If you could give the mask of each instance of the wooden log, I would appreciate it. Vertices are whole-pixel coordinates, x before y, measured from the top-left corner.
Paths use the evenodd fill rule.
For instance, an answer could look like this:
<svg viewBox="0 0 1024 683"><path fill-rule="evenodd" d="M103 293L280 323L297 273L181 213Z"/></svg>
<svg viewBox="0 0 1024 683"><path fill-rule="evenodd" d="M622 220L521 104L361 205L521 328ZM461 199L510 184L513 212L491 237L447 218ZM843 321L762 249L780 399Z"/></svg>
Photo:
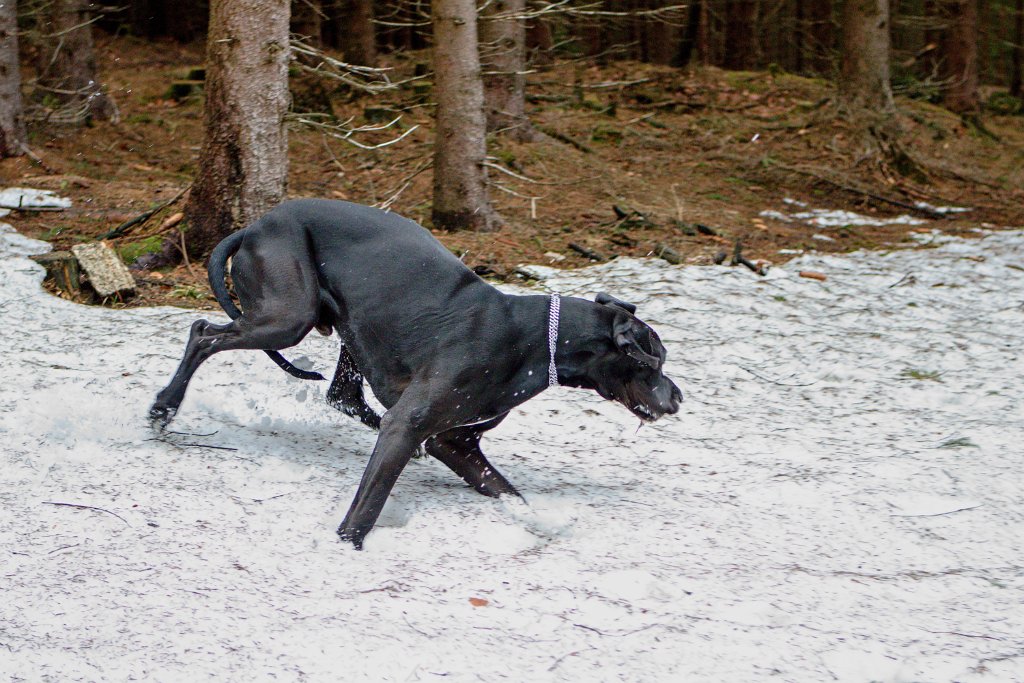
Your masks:
<svg viewBox="0 0 1024 683"><path fill-rule="evenodd" d="M75 256L69 251L56 251L31 257L33 261L43 266L46 271L46 279L52 280L58 289L72 297L78 294L81 290L79 265Z"/></svg>
<svg viewBox="0 0 1024 683"><path fill-rule="evenodd" d="M72 247L72 252L78 260L80 266L87 276L90 285L100 297L104 298L116 295L129 295L135 292L135 281L130 272L113 249L103 242L76 245Z"/></svg>

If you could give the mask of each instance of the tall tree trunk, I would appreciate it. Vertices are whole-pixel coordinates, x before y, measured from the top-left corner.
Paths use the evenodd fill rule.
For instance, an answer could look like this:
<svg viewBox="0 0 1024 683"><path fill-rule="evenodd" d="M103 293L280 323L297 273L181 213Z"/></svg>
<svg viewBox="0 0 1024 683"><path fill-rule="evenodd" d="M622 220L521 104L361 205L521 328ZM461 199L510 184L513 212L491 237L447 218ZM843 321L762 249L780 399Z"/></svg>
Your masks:
<svg viewBox="0 0 1024 683"><path fill-rule="evenodd" d="M525 0L492 0L484 10L479 29L485 108L488 132L506 131L511 137L520 141L531 141L535 136L525 113L525 23L521 15L525 12Z"/></svg>
<svg viewBox="0 0 1024 683"><path fill-rule="evenodd" d="M848 0L844 3L843 18L843 38L839 87L840 103L849 111L864 110L886 114L895 110L890 80L890 24L888 0Z"/></svg>
<svg viewBox="0 0 1024 683"><path fill-rule="evenodd" d="M16 4L14 0L0 0L0 158L18 156L24 153L26 142L26 133L23 121L23 114L17 32Z"/></svg>
<svg viewBox="0 0 1024 683"><path fill-rule="evenodd" d="M343 33L342 47L346 60L351 63L366 66L374 66L377 62L376 31L374 21L374 9L372 0L347 0L347 11L348 25Z"/></svg>
<svg viewBox="0 0 1024 683"><path fill-rule="evenodd" d="M67 121L81 124L91 118L102 120L117 120L119 116L115 103L101 88L97 71L92 34L91 17L86 0L52 0L40 22L40 30L43 35L38 56L37 96L58 102L71 110Z"/></svg>
<svg viewBox="0 0 1024 683"><path fill-rule="evenodd" d="M980 108L978 89L978 68L979 4L978 0L942 0L942 13L948 24L943 36L942 43L943 61L941 75L947 85L943 95L943 104L953 112L963 115L978 115Z"/></svg>
<svg viewBox="0 0 1024 683"><path fill-rule="evenodd" d="M689 65L693 57L693 53L698 41L705 0L694 0L688 5L687 22L672 65L683 69Z"/></svg>
<svg viewBox="0 0 1024 683"><path fill-rule="evenodd" d="M673 48L674 36L673 26L661 16L649 16L643 18L645 30L644 35L645 47L644 51L646 59L652 63L669 65L673 63L675 56ZM663 0L648 0L647 7L652 10L658 10L666 4Z"/></svg>
<svg viewBox="0 0 1024 683"><path fill-rule="evenodd" d="M726 0L725 48L724 66L728 69L749 69L755 67L759 53L756 27L758 4L757 0Z"/></svg>
<svg viewBox="0 0 1024 683"><path fill-rule="evenodd" d="M322 43L322 28L325 12L321 0L293 0L291 8L290 30L315 47L320 47Z"/></svg>
<svg viewBox="0 0 1024 683"><path fill-rule="evenodd" d="M807 0L804 7L806 26L804 46L805 51L803 60L805 67L818 74L829 75L833 74L835 66L833 59L833 53L835 46L835 33L832 15L832 0Z"/></svg>
<svg viewBox="0 0 1024 683"><path fill-rule="evenodd" d="M1015 96L1020 97L1024 94L1022 90L1022 79L1022 71L1024 71L1024 0L1016 0L1012 55L1010 86L1010 93Z"/></svg>
<svg viewBox="0 0 1024 683"><path fill-rule="evenodd" d="M434 0L432 5L434 40L435 99L437 103L434 160L433 202L432 219L435 227L448 230L468 229L481 231L498 229L499 221L489 202L484 163L486 152L485 140L486 126L483 89L479 56L476 7L474 0Z"/></svg>
<svg viewBox="0 0 1024 683"><path fill-rule="evenodd" d="M289 0L214 0L211 4L210 25L206 49L206 100L204 110L205 137L198 164L198 171L185 210L189 223L187 238L191 255L204 255L233 230L250 223L282 200L285 192L287 173L287 137L284 119L288 106Z"/></svg>

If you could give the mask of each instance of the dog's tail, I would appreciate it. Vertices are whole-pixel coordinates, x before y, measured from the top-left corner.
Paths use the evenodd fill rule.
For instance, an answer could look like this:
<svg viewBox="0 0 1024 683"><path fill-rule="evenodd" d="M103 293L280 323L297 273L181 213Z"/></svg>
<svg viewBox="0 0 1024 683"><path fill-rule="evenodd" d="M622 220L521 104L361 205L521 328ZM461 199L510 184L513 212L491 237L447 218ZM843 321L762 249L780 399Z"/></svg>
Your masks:
<svg viewBox="0 0 1024 683"><path fill-rule="evenodd" d="M245 229L241 229L233 233L219 243L210 255L208 262L208 277L212 290L217 301L232 320L238 319L242 314L233 301L227 289L226 282L227 261L239 248L244 237ZM325 379L320 373L302 370L294 366L278 352L273 350L263 351L280 367L287 372L297 378L307 380L321 380Z"/></svg>

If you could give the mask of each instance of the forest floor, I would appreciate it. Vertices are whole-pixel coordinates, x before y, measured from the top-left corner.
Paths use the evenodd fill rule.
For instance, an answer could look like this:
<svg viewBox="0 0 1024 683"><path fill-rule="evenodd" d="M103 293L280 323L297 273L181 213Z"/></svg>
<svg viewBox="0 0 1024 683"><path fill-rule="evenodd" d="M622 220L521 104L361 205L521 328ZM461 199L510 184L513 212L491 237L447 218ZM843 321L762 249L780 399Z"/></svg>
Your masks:
<svg viewBox="0 0 1024 683"><path fill-rule="evenodd" d="M664 254L682 263L709 264L720 251L731 254L737 239L750 259L778 263L806 251L835 252L914 245L912 232L939 228L949 235L969 235L972 228L1024 226L1024 129L1021 118L986 115L982 130L935 105L900 97L899 110L907 147L924 172L912 180L893 173L866 154L862 136L836 115L828 82L781 73L675 69L632 62L599 65L567 60L529 75L529 117L545 135L539 142L516 143L499 137L489 142L492 199L507 225L498 233L434 233L479 274L515 281L524 262L574 268L599 259ZM7 218L22 233L63 248L98 236L181 193L192 180L202 139L202 100L199 94L176 100L168 96L169 87L202 61L202 46L107 37L97 44L101 73L120 107L121 121L74 129L35 124L30 142L45 166L27 158L0 161L2 184L51 189L73 200L72 208L59 213L15 212ZM295 111L326 111L356 127L402 116L393 128L353 136L367 146L408 133L400 142L375 150L361 149L296 121L290 128L289 196L337 198L389 207L430 227L432 118L428 84L417 80L376 96L331 89L331 82L294 78ZM172 304L202 308L213 307L202 268L193 265L138 274L139 295L124 305ZM182 209L180 198L113 243L128 261L176 235L180 226L160 230L166 218ZM402 81L427 62L427 53L389 56L392 81ZM819 215L817 209L856 211L872 220L843 222L843 214ZM939 221L929 207L966 207L971 211L948 214Z"/></svg>

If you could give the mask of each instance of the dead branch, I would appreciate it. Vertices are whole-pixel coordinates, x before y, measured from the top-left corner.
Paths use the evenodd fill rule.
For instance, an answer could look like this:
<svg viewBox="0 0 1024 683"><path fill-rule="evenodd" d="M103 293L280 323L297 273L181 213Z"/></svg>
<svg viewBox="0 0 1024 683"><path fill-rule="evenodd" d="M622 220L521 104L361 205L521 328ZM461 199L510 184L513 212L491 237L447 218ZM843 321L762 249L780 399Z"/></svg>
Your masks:
<svg viewBox="0 0 1024 683"><path fill-rule="evenodd" d="M114 516L129 526L132 526L128 521L119 515L109 510L102 508L87 505L61 502L42 501L46 504L55 506L98 511Z"/></svg>
<svg viewBox="0 0 1024 683"><path fill-rule="evenodd" d="M191 184L180 191L172 198L160 204L156 207L137 216L127 221L110 231L95 238L98 241L118 238L123 236L129 231L137 226L141 226L148 222L151 218L165 208L176 202L191 188Z"/></svg>

